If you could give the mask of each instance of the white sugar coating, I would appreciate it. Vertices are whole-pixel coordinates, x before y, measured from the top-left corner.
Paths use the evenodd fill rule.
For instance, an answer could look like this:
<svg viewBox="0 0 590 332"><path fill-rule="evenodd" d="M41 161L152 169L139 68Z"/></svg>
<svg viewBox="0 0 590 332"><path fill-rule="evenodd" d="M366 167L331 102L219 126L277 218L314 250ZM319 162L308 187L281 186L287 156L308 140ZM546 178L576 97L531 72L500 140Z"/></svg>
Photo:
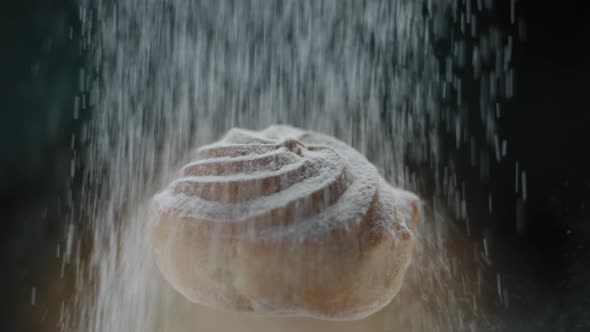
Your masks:
<svg viewBox="0 0 590 332"><path fill-rule="evenodd" d="M187 175L195 173L203 174L209 170L207 166L209 166L217 164L222 166L217 175L224 175L223 171L228 171L229 174L236 172L238 168L244 173L253 172L262 169L275 171L288 164L294 163L298 161L297 155L289 151L283 147L282 147L273 151L256 155L249 154L251 155L232 157L220 157L195 161L189 163L183 167L183 174ZM267 161L267 163L262 164L263 161Z"/></svg>
<svg viewBox="0 0 590 332"><path fill-rule="evenodd" d="M259 132L235 128L230 130L219 142L197 149L196 158L182 168L185 174L192 168L202 166L210 168L198 172L220 174L216 175L184 176L175 180L163 191L154 197L155 206L162 213L187 219L187 223L194 222L197 228L199 222L228 223L247 222L257 218L282 216L289 205L294 206L294 221L284 227L261 230L254 236L272 238L287 236L300 239L318 236L336 228L347 228L361 221L369 209L377 191L381 204L377 204L376 223L395 239L410 228L406 225L412 218L411 202L418 199L414 195L391 187L377 172L376 168L362 155L350 146L332 137L284 125L273 125ZM233 202L228 199L231 184L238 190L251 190L254 197ZM265 195L259 193L269 177L278 179L277 191ZM301 204L320 205L318 213L306 213ZM214 198L205 197L215 190L220 191ZM329 185L344 187L340 190L330 190ZM319 192L325 197L311 198L312 194ZM264 164L255 162L264 159Z"/></svg>

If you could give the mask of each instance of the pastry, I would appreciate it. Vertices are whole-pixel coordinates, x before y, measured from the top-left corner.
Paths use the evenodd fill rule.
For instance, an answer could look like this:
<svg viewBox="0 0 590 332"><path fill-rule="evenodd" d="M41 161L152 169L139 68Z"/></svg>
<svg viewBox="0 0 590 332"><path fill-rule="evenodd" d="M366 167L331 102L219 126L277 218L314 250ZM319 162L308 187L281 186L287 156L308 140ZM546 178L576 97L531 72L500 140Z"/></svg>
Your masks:
<svg viewBox="0 0 590 332"><path fill-rule="evenodd" d="M156 264L167 281L190 301L223 310L243 311L272 316L304 316L322 319L347 320L364 318L389 303L398 291L411 257L415 227L419 217L419 198L413 194L390 186L367 159L349 145L329 136L288 126L272 126L260 131L232 129L218 142L199 148L192 156L192 160L181 169L177 178L153 199L156 218L151 237Z"/></svg>

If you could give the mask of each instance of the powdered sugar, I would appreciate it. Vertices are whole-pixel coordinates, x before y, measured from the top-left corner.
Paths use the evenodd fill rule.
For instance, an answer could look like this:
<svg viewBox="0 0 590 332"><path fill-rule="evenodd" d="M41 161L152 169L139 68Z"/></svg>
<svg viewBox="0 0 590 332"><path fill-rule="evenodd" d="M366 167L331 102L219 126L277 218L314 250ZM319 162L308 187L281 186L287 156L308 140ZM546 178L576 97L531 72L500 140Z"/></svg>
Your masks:
<svg viewBox="0 0 590 332"><path fill-rule="evenodd" d="M407 224L412 217L410 203L417 198L411 194L393 188L382 179L373 165L363 156L351 147L335 139L318 133L308 132L289 126L275 125L258 132L235 128L231 130L218 142L198 149L195 155L196 159L182 168L184 176L174 181L154 198L155 206L162 213L182 218L198 227L200 223L217 224L256 223L267 222L264 227L259 227L253 236L274 238L287 236L300 238L322 234L335 228L347 228L361 220L367 212L378 191L380 200L377 205L376 224L396 238L403 232L409 232ZM220 237L229 236L221 230ZM230 236L243 236L234 232ZM272 228L279 223L281 227Z"/></svg>

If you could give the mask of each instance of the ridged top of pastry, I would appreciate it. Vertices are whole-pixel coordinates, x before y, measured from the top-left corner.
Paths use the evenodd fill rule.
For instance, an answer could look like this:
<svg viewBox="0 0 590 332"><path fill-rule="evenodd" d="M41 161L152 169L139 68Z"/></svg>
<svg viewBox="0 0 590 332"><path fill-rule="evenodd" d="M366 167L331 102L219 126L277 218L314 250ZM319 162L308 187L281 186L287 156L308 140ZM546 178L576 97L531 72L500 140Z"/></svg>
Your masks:
<svg viewBox="0 0 590 332"><path fill-rule="evenodd" d="M246 235L256 237L290 233L303 236L310 231L316 233L342 227L346 228L360 222L371 208L377 207L377 213L391 215L396 204L392 197L393 189L379 176L375 167L353 148L331 137L286 126L271 126L260 132L233 128L219 141L196 150L191 161L182 168L178 178L154 198L156 209L162 214L177 217L223 235L234 236ZM389 191L383 195L391 198L384 205L377 202L377 191Z"/></svg>

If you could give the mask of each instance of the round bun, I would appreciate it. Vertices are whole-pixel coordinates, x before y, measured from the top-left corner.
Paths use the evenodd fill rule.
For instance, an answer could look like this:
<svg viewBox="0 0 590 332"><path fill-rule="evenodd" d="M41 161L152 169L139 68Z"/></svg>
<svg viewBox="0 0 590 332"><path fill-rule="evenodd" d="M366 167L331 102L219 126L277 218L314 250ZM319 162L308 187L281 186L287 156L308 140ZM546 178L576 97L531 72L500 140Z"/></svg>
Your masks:
<svg viewBox="0 0 590 332"><path fill-rule="evenodd" d="M171 285L191 301L215 308L276 316L306 316L322 319L347 320L364 318L389 303L400 288L405 271L410 262L415 225L418 218L419 200L414 194L392 187L380 177L375 167L353 148L332 137L287 126L272 126L259 132L233 128L219 142L197 149L192 161L183 167L178 178L153 198L158 218L152 232L152 245L158 268Z"/></svg>

